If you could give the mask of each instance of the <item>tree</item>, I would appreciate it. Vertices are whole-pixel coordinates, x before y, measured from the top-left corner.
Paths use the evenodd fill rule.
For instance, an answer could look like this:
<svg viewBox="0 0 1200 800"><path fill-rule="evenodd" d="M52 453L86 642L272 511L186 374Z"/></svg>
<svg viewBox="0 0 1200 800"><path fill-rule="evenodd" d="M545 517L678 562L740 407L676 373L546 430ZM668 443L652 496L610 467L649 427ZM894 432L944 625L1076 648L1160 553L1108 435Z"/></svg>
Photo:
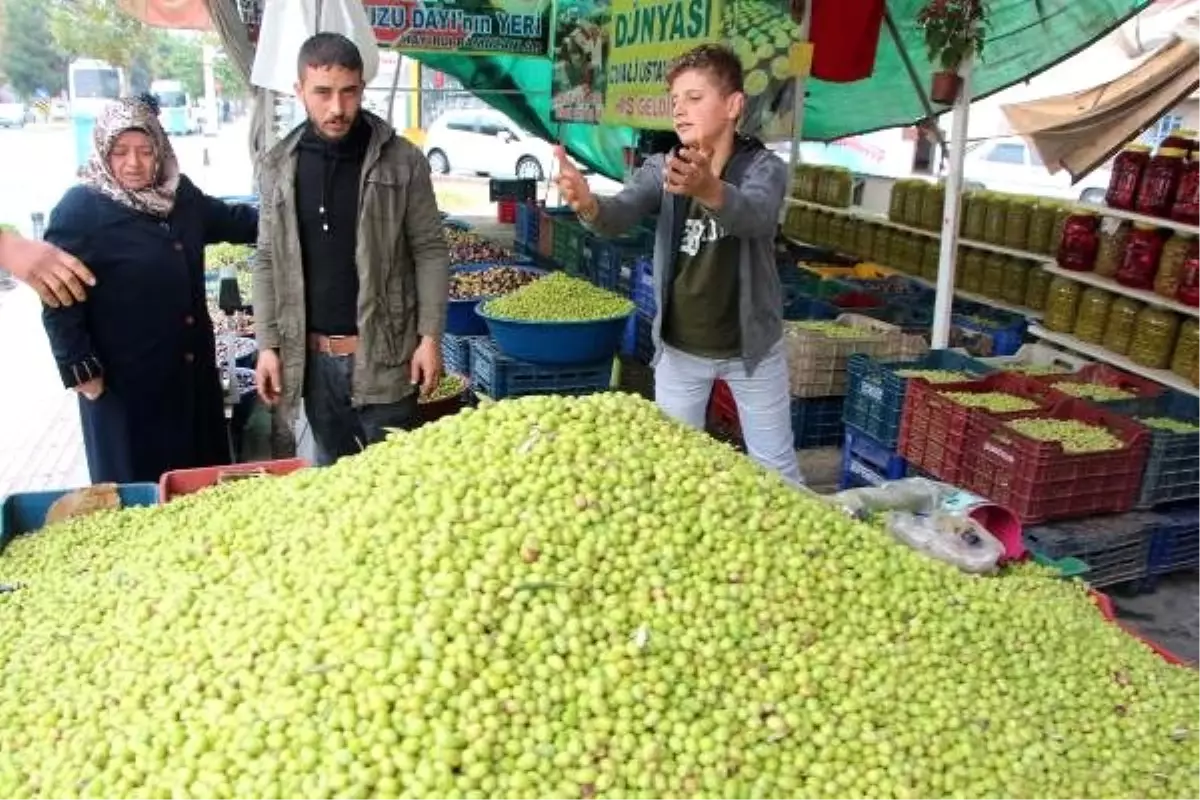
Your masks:
<svg viewBox="0 0 1200 800"><path fill-rule="evenodd" d="M198 39L191 37L184 38L162 31L157 31L156 41L151 66L154 78L180 80L189 96L195 98L203 95L203 68L202 45Z"/></svg>
<svg viewBox="0 0 1200 800"><path fill-rule="evenodd" d="M0 69L19 94L27 98L40 90L53 95L58 94L65 86L66 58L50 37L49 16L45 4L39 0L4 0L5 25L0 41Z"/></svg>
<svg viewBox="0 0 1200 800"><path fill-rule="evenodd" d="M128 93L129 72L136 62L138 55L153 48L154 42L153 29L119 9L115 0L49 0L50 31L59 48L72 58L95 58L123 69L126 83L121 89Z"/></svg>

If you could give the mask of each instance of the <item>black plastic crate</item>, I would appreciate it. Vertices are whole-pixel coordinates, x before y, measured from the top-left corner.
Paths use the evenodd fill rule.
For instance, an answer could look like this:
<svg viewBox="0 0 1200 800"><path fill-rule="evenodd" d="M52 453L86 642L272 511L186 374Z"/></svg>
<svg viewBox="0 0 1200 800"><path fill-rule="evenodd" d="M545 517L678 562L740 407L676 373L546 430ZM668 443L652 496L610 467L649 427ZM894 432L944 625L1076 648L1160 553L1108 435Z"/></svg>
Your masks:
<svg viewBox="0 0 1200 800"><path fill-rule="evenodd" d="M537 200L537 182L532 179L494 179L489 180L489 202L495 202L509 200L514 200L520 203L531 202Z"/></svg>
<svg viewBox="0 0 1200 800"><path fill-rule="evenodd" d="M1105 515L1028 527L1023 534L1027 549L1053 559L1076 557L1089 566L1082 577L1089 585L1100 587L1143 579L1149 574L1151 554L1155 539L1165 524L1165 517L1151 512L1134 511L1122 514Z"/></svg>
<svg viewBox="0 0 1200 800"><path fill-rule="evenodd" d="M799 450L813 448L837 446L842 441L844 426L842 418L844 396L803 398L791 398L791 414L795 449Z"/></svg>
<svg viewBox="0 0 1200 800"><path fill-rule="evenodd" d="M532 364L503 355L489 337L475 337L471 342L471 382L474 393L498 400L510 397L543 394L583 395L610 389L614 360L610 359L588 365L553 366Z"/></svg>
<svg viewBox="0 0 1200 800"><path fill-rule="evenodd" d="M1161 505L1200 497L1200 432L1177 433L1147 426L1151 436L1150 445L1136 508L1150 508ZM1168 417L1196 425L1200 416L1200 399L1172 390L1158 398L1153 412L1142 416L1149 417Z"/></svg>

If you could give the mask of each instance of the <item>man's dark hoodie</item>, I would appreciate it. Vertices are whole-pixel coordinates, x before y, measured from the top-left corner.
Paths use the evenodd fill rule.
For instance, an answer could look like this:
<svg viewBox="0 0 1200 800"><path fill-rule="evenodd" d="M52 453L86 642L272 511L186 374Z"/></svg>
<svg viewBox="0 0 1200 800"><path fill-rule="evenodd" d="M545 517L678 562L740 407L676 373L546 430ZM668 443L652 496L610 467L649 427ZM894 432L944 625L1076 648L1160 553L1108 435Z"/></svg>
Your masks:
<svg viewBox="0 0 1200 800"><path fill-rule="evenodd" d="M297 145L296 201L305 285L308 332L329 335L353 335L357 333L357 306L358 284L356 253L360 178L371 135L370 125L360 115L343 138L335 141L324 139L309 121Z"/></svg>

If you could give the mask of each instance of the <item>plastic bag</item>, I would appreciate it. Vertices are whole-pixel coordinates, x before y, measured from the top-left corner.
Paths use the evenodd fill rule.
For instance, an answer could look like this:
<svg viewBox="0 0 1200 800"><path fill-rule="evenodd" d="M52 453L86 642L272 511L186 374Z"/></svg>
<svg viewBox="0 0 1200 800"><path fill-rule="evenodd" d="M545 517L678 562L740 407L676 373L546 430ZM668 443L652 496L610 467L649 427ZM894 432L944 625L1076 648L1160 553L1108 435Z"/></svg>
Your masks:
<svg viewBox="0 0 1200 800"><path fill-rule="evenodd" d="M856 518L864 518L878 512L895 510L923 514L931 513L939 507L943 497L951 487L941 483L923 478L912 478L883 483L878 486L846 490L832 496L832 501Z"/></svg>
<svg viewBox="0 0 1200 800"><path fill-rule="evenodd" d="M928 515L920 515L902 511L893 511L885 515L884 522L887 529L895 538L917 550L969 573L982 574L995 571L1005 552L1002 543L975 521L962 515L941 512Z"/></svg>
<svg viewBox="0 0 1200 800"><path fill-rule="evenodd" d="M305 40L317 30L315 0L267 0L264 7L261 28L251 75L253 85L291 96L297 79L296 66L298 53ZM379 66L379 50L363 3L352 0L323 0L319 31L342 33L356 44L364 61L364 83L370 83L376 76Z"/></svg>

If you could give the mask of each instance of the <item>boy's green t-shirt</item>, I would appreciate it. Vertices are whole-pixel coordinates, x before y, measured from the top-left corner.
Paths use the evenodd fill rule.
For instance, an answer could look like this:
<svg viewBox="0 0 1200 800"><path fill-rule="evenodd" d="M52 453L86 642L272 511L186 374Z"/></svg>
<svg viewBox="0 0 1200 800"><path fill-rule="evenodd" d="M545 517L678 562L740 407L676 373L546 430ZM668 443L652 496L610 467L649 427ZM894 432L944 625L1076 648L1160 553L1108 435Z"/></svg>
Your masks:
<svg viewBox="0 0 1200 800"><path fill-rule="evenodd" d="M698 200L690 199L679 248L675 256L673 279L668 289L661 336L666 343L689 354L710 358L733 358L741 355L741 332L739 306L739 241L734 237L728 236L711 213Z"/></svg>

